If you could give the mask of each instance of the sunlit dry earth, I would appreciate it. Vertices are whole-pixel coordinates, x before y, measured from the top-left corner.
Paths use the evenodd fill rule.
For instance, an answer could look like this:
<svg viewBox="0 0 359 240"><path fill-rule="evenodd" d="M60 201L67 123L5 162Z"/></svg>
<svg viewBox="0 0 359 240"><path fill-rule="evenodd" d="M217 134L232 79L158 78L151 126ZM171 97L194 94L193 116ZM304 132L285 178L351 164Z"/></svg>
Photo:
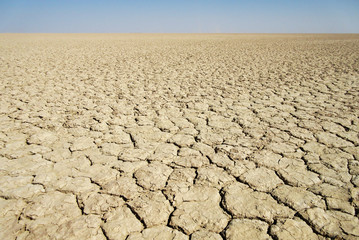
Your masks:
<svg viewBox="0 0 359 240"><path fill-rule="evenodd" d="M146 34L0 34L0 239L7 239L223 239L328 239L332 238L359 239L359 35L326 35Z"/></svg>

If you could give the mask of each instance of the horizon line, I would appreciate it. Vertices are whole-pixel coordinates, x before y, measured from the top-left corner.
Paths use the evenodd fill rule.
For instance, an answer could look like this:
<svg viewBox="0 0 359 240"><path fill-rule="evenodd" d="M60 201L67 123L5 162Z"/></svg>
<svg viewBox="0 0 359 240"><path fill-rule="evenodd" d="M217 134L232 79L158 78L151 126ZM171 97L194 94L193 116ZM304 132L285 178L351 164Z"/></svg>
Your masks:
<svg viewBox="0 0 359 240"><path fill-rule="evenodd" d="M0 34L359 34L359 32L220 32L222 33L214 32L0 32Z"/></svg>

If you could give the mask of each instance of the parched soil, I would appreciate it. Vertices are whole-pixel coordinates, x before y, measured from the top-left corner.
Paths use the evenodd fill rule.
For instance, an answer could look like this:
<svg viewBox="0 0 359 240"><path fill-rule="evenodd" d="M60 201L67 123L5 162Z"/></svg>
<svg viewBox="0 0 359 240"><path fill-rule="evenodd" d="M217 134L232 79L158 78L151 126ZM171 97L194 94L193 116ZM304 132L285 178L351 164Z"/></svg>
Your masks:
<svg viewBox="0 0 359 240"><path fill-rule="evenodd" d="M359 35L163 34L0 34L0 239L87 239L92 240L177 239L359 239Z"/></svg>

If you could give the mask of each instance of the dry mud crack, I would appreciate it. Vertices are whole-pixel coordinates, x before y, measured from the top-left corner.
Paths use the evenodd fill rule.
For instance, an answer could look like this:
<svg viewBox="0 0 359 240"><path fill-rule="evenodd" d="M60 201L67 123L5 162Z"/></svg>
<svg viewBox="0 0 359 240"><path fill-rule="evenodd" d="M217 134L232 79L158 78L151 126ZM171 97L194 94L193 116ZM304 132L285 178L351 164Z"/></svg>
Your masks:
<svg viewBox="0 0 359 240"><path fill-rule="evenodd" d="M179 239L359 239L359 35L256 35L216 34L211 35L109 34L0 34L0 239L91 239L96 240Z"/></svg>

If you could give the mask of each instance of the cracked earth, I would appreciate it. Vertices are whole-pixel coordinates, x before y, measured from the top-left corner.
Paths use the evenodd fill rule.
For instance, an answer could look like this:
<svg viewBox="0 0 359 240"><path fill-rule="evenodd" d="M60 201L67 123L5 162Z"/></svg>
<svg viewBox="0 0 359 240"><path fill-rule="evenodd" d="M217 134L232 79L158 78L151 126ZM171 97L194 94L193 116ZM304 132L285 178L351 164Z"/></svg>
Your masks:
<svg viewBox="0 0 359 240"><path fill-rule="evenodd" d="M0 239L88 239L93 240L184 239L359 239L359 35L229 35L90 34L86 35L0 34Z"/></svg>

